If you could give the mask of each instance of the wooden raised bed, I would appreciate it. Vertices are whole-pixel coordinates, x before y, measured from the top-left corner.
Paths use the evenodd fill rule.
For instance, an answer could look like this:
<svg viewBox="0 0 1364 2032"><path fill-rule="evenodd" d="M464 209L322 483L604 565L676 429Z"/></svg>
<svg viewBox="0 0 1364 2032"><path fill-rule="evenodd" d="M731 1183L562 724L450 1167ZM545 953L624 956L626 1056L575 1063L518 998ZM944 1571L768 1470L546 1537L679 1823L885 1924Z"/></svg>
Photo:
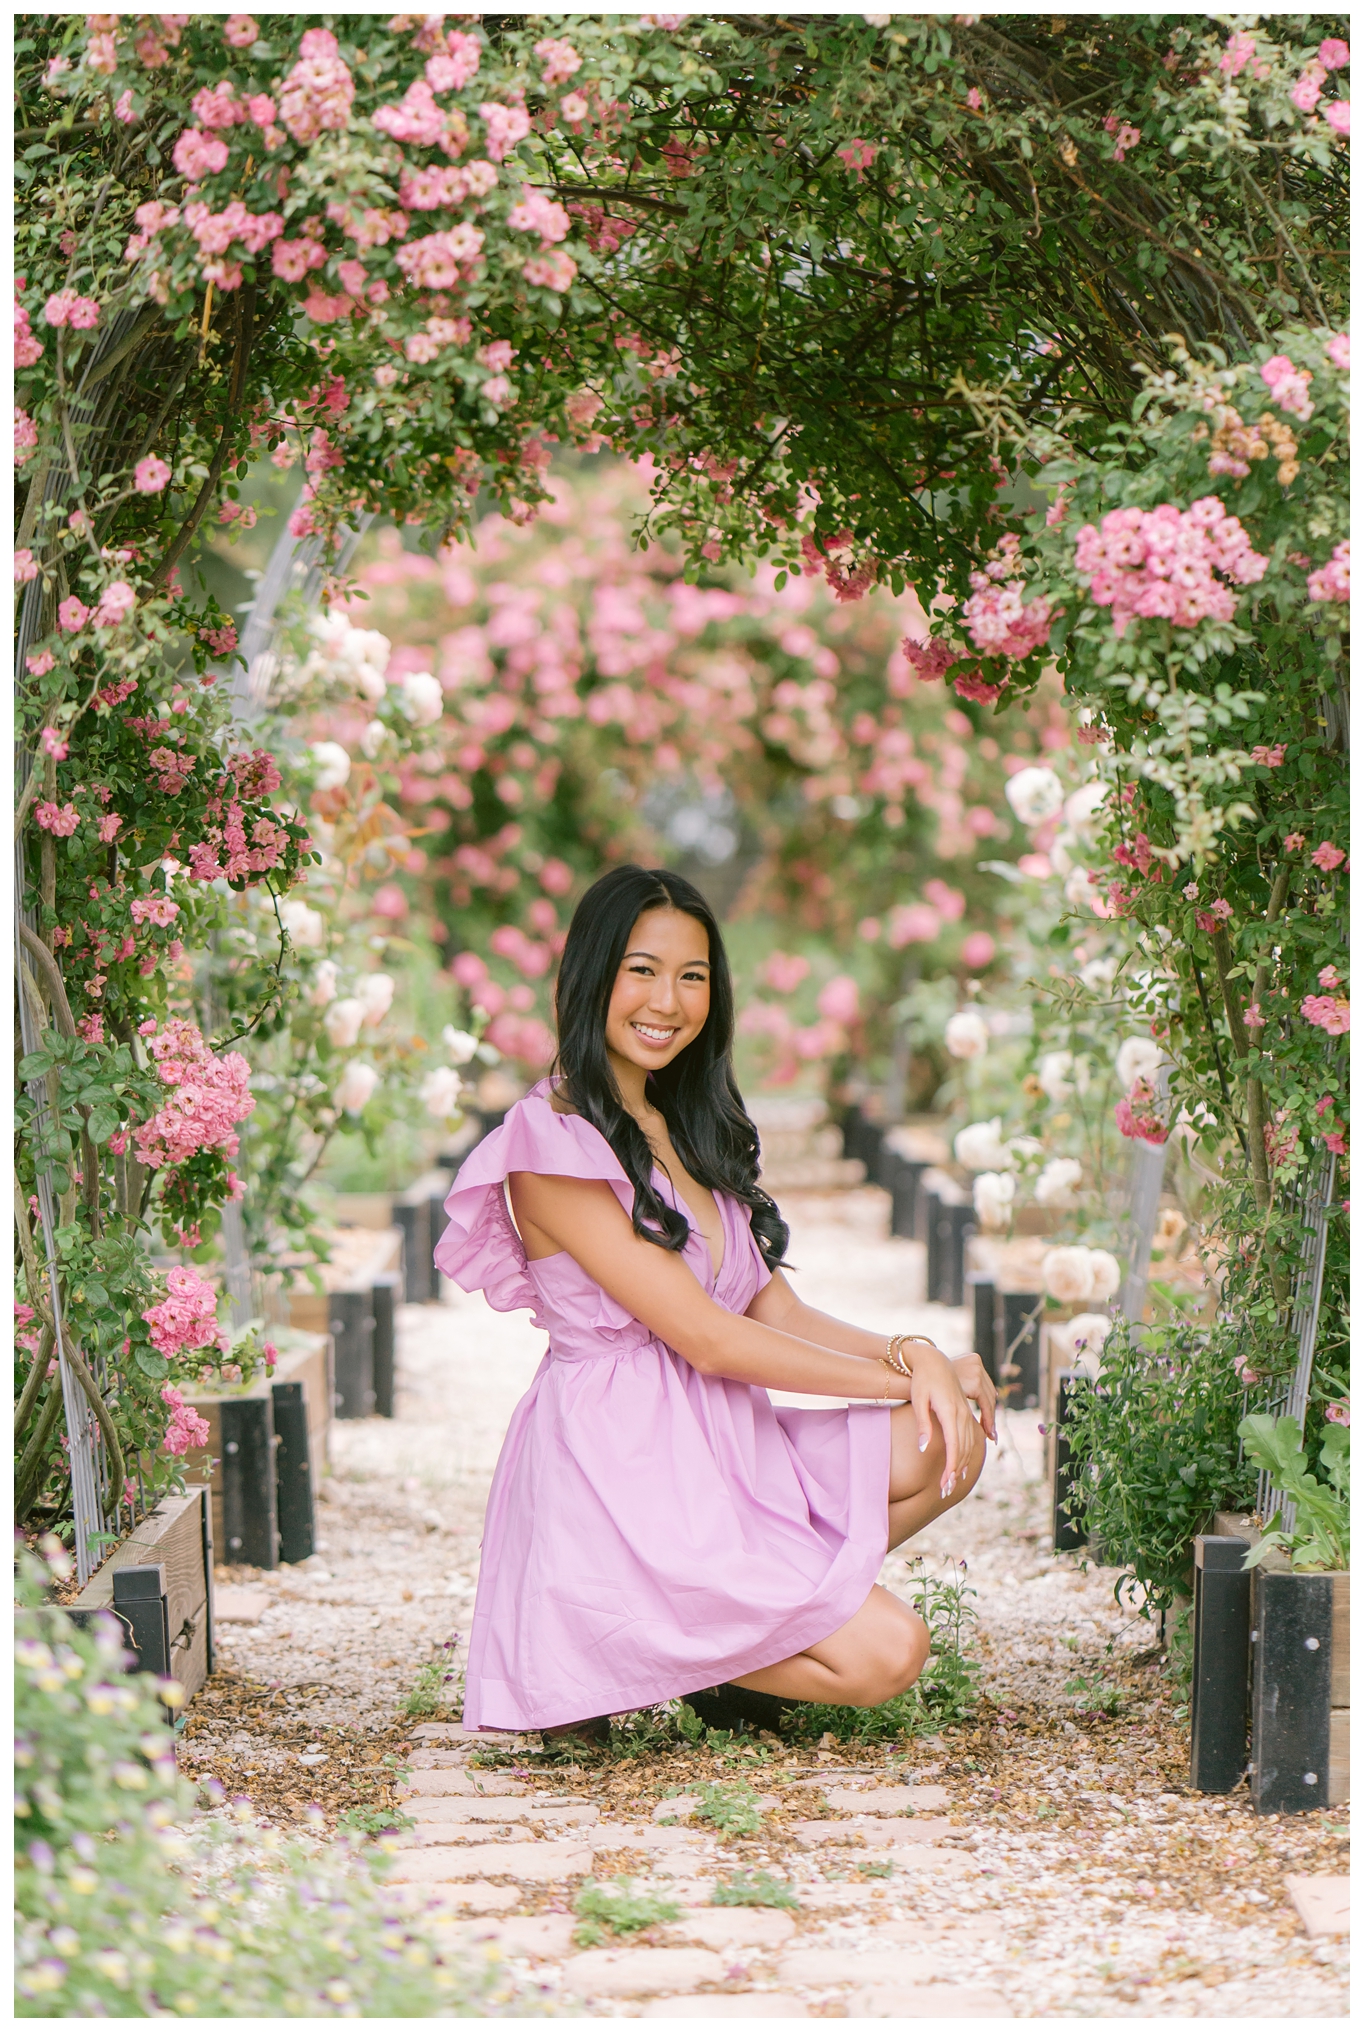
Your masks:
<svg viewBox="0 0 1364 2032"><path fill-rule="evenodd" d="M70 1611L82 1622L101 1610L118 1613L138 1654L140 1668L176 1679L191 1698L213 1669L212 1597L213 1550L212 1513L207 1486L194 1485L182 1495L167 1495L110 1555L81 1592ZM118 1583L121 1573L137 1590L131 1597Z"/></svg>

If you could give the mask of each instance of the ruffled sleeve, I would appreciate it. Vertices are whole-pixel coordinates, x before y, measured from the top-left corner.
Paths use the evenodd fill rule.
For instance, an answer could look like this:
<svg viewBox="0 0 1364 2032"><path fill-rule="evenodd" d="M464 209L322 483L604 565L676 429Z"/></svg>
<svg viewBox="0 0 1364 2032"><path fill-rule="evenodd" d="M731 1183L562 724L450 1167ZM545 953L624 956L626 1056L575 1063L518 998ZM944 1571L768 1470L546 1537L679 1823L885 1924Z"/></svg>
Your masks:
<svg viewBox="0 0 1364 2032"><path fill-rule="evenodd" d="M493 1309L504 1312L537 1307L539 1296L527 1272L527 1258L506 1202L505 1181L514 1170L608 1182L628 1214L633 1210L634 1188L604 1137L581 1117L557 1113L546 1099L530 1095L510 1109L503 1124L480 1142L462 1166L444 1205L449 1222L434 1253L437 1267L467 1292L481 1290Z"/></svg>

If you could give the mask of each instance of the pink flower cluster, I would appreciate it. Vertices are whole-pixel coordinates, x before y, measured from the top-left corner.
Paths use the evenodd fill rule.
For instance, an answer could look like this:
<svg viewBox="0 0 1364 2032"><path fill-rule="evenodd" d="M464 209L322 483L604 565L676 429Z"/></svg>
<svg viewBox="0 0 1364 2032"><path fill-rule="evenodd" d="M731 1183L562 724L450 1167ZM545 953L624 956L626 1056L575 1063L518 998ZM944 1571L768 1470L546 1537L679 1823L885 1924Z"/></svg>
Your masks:
<svg viewBox="0 0 1364 2032"><path fill-rule="evenodd" d="M1015 567L1013 554L971 575L973 591L964 608L967 627L975 647L984 655L1001 655L1010 659L1021 659L1046 642L1053 617L1049 603L1043 598L1024 603L1022 581L1004 578L1004 572Z"/></svg>
<svg viewBox="0 0 1364 2032"><path fill-rule="evenodd" d="M167 1272L167 1297L141 1315L150 1327L153 1346L164 1356L172 1358L183 1350L218 1345L220 1337L214 1289L192 1267L178 1266Z"/></svg>
<svg viewBox="0 0 1364 2032"><path fill-rule="evenodd" d="M1330 561L1308 576L1306 589L1311 600L1348 603L1350 598L1350 541L1346 540L1335 546Z"/></svg>
<svg viewBox="0 0 1364 2032"><path fill-rule="evenodd" d="M1264 363L1260 370L1260 376L1275 403L1286 412L1307 421L1313 413L1314 405L1306 392L1313 378L1309 370L1299 367L1286 355L1276 354Z"/></svg>
<svg viewBox="0 0 1364 2032"><path fill-rule="evenodd" d="M582 59L571 44L564 40L548 38L535 44L533 53L543 62L542 82L549 88L566 82L575 75L582 65Z"/></svg>
<svg viewBox="0 0 1364 2032"><path fill-rule="evenodd" d="M878 150L875 144L859 139L855 139L833 151L849 173L859 182L864 181L864 173L875 161Z"/></svg>
<svg viewBox="0 0 1364 2032"><path fill-rule="evenodd" d="M1334 872L1346 859L1344 851L1328 840L1318 845L1311 857L1313 865L1325 872Z"/></svg>
<svg viewBox="0 0 1364 2032"><path fill-rule="evenodd" d="M516 105L509 106L494 102L486 102L479 105L478 111L485 124L487 140L487 154L496 162L501 162L530 132L530 118L524 107Z"/></svg>
<svg viewBox="0 0 1364 2032"><path fill-rule="evenodd" d="M429 58L425 67L426 79L434 91L441 92L463 89L478 72L481 60L481 46L476 36L458 31L449 31L444 50L438 50Z"/></svg>
<svg viewBox="0 0 1364 2032"><path fill-rule="evenodd" d="M1113 159L1122 162L1129 151L1137 146L1141 139L1141 130L1121 120L1116 115L1110 114L1104 121L1104 130L1115 138L1113 153Z"/></svg>
<svg viewBox="0 0 1364 2032"><path fill-rule="evenodd" d="M484 234L466 222L460 222L447 231L429 234L402 247L396 255L397 264L415 287L428 289L448 289L458 278L460 265L476 259L484 243Z"/></svg>
<svg viewBox="0 0 1364 2032"><path fill-rule="evenodd" d="M250 1068L244 1057L235 1051L215 1058L194 1023L174 1017L148 1043L163 1084L174 1091L155 1115L135 1132L139 1159L152 1168L185 1163L200 1150L221 1150L228 1158L236 1155L240 1141L234 1126L253 1110L255 1101L249 1090Z"/></svg>
<svg viewBox="0 0 1364 2032"><path fill-rule="evenodd" d="M37 804L34 817L39 827L58 837L68 837L75 833L80 823L79 813L74 805L69 803L61 807L49 801Z"/></svg>
<svg viewBox="0 0 1364 2032"><path fill-rule="evenodd" d="M355 90L352 74L341 59L336 38L328 29L307 30L300 41L300 57L286 78L279 105L279 118L297 143L312 142L320 132L342 130L349 121Z"/></svg>
<svg viewBox="0 0 1364 2032"><path fill-rule="evenodd" d="M1119 1131L1125 1138L1144 1141L1156 1145L1164 1144L1168 1137L1168 1126L1157 1111L1157 1097L1154 1090L1146 1080L1138 1079L1115 1107L1115 1121Z"/></svg>
<svg viewBox="0 0 1364 2032"><path fill-rule="evenodd" d="M543 248L564 240L570 229L569 215L564 207L539 190L529 190L508 213L508 224L513 230L539 233Z"/></svg>
<svg viewBox="0 0 1364 2032"><path fill-rule="evenodd" d="M14 409L14 463L18 466L25 464L37 447L38 437L37 428L32 418L17 404Z"/></svg>
<svg viewBox="0 0 1364 2032"><path fill-rule="evenodd" d="M240 243L253 256L258 255L270 242L279 238L284 229L284 218L277 212L252 213L238 200L233 199L221 212L214 213L205 203L195 201L186 205L183 216L204 257L222 254L235 243Z"/></svg>
<svg viewBox="0 0 1364 2032"><path fill-rule="evenodd" d="M70 290L63 290L48 297L44 309L44 318L49 325L56 327L68 326L74 329L93 329L99 323L100 307L95 300L84 297Z"/></svg>
<svg viewBox="0 0 1364 2032"><path fill-rule="evenodd" d="M372 117L374 127L396 141L424 146L440 145L453 154L459 151L447 121L447 116L437 104L430 84L419 80L409 86L400 102L378 108Z"/></svg>
<svg viewBox="0 0 1364 2032"><path fill-rule="evenodd" d="M219 173L226 165L229 158L228 146L216 135L191 127L185 129L178 139L172 152L172 160L175 168L191 184L197 184L206 176Z"/></svg>
<svg viewBox="0 0 1364 2032"><path fill-rule="evenodd" d="M1237 597L1216 573L1241 585L1256 583L1267 569L1268 559L1251 548L1247 533L1216 497L1209 496L1182 512L1169 502L1149 511L1133 508L1114 510L1104 517L1100 529L1089 523L1077 533L1076 570L1090 575L1090 596L1096 605L1111 607L1114 633L1121 637L1132 618L1164 618L1177 626L1192 627L1205 618L1229 621L1236 615Z"/></svg>
<svg viewBox="0 0 1364 2032"><path fill-rule="evenodd" d="M1333 1036L1347 1033L1350 1028L1350 1004L1345 997L1327 995L1309 995L1302 1001L1301 1012L1309 1023Z"/></svg>
<svg viewBox="0 0 1364 2032"><path fill-rule="evenodd" d="M181 1456L208 1443L210 1432L209 1422L185 1404L181 1393L174 1385L166 1384L160 1393L163 1402L170 1408L171 1418L163 1440L163 1450L167 1455ZM199 1347L208 1343L193 1341L184 1345ZM184 1273L172 1272L171 1277ZM150 1320L150 1313L143 1316Z"/></svg>
<svg viewBox="0 0 1364 2032"><path fill-rule="evenodd" d="M14 364L18 369L32 365L43 355L43 344L32 334L28 310L19 299L24 286L24 278L18 277L15 283L13 358Z"/></svg>
<svg viewBox="0 0 1364 2032"><path fill-rule="evenodd" d="M804 561L801 568L804 576L817 576L821 571L838 601L845 603L861 599L876 579L876 566L871 561L855 566L850 562L854 537L852 531L844 530L827 537L820 537L807 533L800 537L800 548Z"/></svg>
<svg viewBox="0 0 1364 2032"><path fill-rule="evenodd" d="M569 288L577 274L577 266L573 259L560 249L534 256L524 263L522 272L526 280L534 286L561 293Z"/></svg>

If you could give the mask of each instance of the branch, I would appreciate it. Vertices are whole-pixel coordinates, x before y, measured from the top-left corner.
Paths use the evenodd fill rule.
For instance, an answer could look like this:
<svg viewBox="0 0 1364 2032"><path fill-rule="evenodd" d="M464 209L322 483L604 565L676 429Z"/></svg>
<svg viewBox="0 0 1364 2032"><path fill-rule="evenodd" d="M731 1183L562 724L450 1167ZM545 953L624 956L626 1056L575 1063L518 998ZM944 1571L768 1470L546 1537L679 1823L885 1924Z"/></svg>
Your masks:
<svg viewBox="0 0 1364 2032"><path fill-rule="evenodd" d="M16 1441L22 1435L40 1391L55 1344L54 1330L50 1322L44 1325L37 1350L15 1411L14 1431Z"/></svg>
<svg viewBox="0 0 1364 2032"><path fill-rule="evenodd" d="M56 1019L56 1027L65 1037L73 1037L77 1034L61 974L52 955L46 946L29 927L21 922L18 928L21 942L26 952L32 959L47 991Z"/></svg>
<svg viewBox="0 0 1364 2032"><path fill-rule="evenodd" d="M63 1403L63 1395L59 1380L55 1378L34 1432L15 1471L15 1522L20 1525L24 1522L42 1484L45 1460L55 1424Z"/></svg>

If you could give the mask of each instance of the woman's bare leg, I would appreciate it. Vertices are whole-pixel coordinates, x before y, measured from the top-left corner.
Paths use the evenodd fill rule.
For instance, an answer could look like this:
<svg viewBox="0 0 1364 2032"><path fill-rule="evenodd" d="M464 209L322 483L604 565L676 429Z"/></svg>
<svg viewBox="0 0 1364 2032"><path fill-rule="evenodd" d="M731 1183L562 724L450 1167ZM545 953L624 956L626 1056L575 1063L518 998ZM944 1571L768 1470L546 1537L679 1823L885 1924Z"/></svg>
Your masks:
<svg viewBox="0 0 1364 2032"><path fill-rule="evenodd" d="M734 1684L797 1701L816 1701L843 1705L876 1706L907 1690L917 1678L929 1654L929 1636L920 1617L877 1584L852 1619L832 1635L791 1658L736 1679Z"/></svg>
<svg viewBox="0 0 1364 2032"><path fill-rule="evenodd" d="M794 1700L858 1706L879 1705L914 1685L931 1649L927 1629L915 1612L877 1585L854 1617L831 1637L786 1660L735 1680L735 1684ZM929 1448L920 1452L915 1414L907 1405L891 1413L891 1457L888 1502L888 1549L894 1549L963 1499L977 1483L985 1462L986 1441L978 1426L974 1431L971 1453L946 1497L941 1491L947 1460L941 1431L935 1420Z"/></svg>

